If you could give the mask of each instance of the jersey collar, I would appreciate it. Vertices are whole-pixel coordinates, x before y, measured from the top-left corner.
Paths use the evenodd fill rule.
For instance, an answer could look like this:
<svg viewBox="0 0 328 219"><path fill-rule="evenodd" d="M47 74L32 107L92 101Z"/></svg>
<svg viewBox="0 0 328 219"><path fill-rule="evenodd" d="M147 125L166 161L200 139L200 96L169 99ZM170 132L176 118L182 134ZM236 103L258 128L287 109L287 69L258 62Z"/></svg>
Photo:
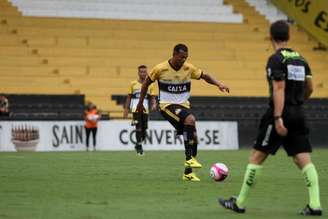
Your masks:
<svg viewBox="0 0 328 219"><path fill-rule="evenodd" d="M178 71L184 66L182 65L179 69L175 68L171 63L169 59L168 62L170 66L173 70Z"/></svg>

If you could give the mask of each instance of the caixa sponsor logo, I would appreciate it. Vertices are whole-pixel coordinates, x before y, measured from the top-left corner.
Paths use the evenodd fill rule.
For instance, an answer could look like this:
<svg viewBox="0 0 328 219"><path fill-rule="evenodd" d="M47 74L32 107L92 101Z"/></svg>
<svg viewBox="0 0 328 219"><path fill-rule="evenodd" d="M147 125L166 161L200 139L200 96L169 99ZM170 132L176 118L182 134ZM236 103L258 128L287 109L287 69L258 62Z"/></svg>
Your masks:
<svg viewBox="0 0 328 219"><path fill-rule="evenodd" d="M187 91L187 85L169 85L168 87L168 91L173 92L183 92Z"/></svg>

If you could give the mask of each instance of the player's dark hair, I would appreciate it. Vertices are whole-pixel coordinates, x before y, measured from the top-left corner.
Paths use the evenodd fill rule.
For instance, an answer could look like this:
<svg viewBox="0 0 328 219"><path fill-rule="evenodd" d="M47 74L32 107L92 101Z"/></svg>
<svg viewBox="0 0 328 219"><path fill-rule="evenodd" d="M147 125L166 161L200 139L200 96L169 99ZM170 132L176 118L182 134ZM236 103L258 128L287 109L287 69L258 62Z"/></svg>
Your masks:
<svg viewBox="0 0 328 219"><path fill-rule="evenodd" d="M287 22L282 20L280 20L271 24L270 30L271 38L275 41L279 42L284 41L288 41L289 39L289 26Z"/></svg>
<svg viewBox="0 0 328 219"><path fill-rule="evenodd" d="M178 53L185 52L187 53L188 51L188 47L184 44L179 44L175 45L175 46L173 51Z"/></svg>
<svg viewBox="0 0 328 219"><path fill-rule="evenodd" d="M140 65L139 67L138 65L138 70L145 68L147 68L147 66L145 65Z"/></svg>

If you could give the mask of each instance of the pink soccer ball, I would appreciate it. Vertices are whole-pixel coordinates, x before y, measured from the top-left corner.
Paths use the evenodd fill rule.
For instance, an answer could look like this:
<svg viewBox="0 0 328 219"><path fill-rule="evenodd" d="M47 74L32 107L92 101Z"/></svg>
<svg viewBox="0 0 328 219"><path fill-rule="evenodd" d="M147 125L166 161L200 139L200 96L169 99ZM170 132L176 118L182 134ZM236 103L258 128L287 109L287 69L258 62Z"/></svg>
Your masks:
<svg viewBox="0 0 328 219"><path fill-rule="evenodd" d="M210 170L210 175L213 180L218 181L222 181L227 177L229 173L229 169L228 168L225 164L221 163L216 163L214 164L213 164Z"/></svg>

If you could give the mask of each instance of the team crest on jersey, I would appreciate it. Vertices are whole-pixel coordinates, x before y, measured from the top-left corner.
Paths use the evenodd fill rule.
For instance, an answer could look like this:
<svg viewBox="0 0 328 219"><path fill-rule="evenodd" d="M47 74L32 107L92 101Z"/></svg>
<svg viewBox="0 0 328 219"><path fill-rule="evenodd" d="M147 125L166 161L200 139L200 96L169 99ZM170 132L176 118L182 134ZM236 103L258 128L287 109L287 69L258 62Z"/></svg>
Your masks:
<svg viewBox="0 0 328 219"><path fill-rule="evenodd" d="M181 109L176 109L175 112L176 115L179 115L181 111Z"/></svg>

